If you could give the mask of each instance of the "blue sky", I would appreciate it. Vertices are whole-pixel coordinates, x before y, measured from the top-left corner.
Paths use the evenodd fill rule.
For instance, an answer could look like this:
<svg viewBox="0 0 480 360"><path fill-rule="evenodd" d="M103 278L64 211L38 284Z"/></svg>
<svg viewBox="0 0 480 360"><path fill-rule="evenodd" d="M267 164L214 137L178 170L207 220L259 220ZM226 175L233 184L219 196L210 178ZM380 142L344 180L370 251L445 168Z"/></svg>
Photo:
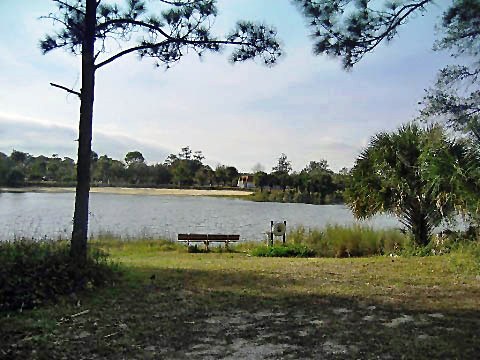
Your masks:
<svg viewBox="0 0 480 360"><path fill-rule="evenodd" d="M269 171L281 153L286 153L294 168L299 171L311 160L327 159L333 170L352 166L358 154L375 132L392 130L415 117L424 91L432 82L438 69L449 61L447 54L436 53L431 50L435 37L434 28L442 11L441 6L433 5L427 16L419 16L402 29L398 38L368 55L350 72L343 71L340 60L312 54L309 32L301 15L289 0L220 0L216 27L218 34L226 32L237 19L259 20L276 26L287 55L272 69L253 62L232 65L227 60L228 53L207 55L201 62L195 55L187 56L171 70L156 69L149 60L139 61L135 55L128 56L99 70L96 76L93 149L100 155L105 154L121 159L130 150L140 150L149 163L162 162L169 153L176 153L184 146L203 151L207 162L214 167L218 163L237 166L241 171L249 171L259 162ZM80 84L80 59L59 50L42 55L38 47L38 40L53 28L51 21L37 19L55 9L50 0L0 0L0 151L8 153L15 149L37 155L54 153L75 158L79 108L79 101L73 96L48 86L51 81L78 89Z"/></svg>

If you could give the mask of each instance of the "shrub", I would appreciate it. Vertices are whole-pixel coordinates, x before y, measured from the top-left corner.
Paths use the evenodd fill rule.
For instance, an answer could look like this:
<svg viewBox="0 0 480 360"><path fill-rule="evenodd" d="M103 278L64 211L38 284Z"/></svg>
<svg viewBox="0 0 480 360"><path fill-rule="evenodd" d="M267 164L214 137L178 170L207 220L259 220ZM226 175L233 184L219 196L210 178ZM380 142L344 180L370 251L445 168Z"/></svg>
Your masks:
<svg viewBox="0 0 480 360"><path fill-rule="evenodd" d="M115 276L115 268L107 259L107 254L95 249L90 251L86 266L80 269L72 260L69 254L68 242L43 240L39 241L21 239L10 242L0 242L0 311L4 311L31 308L46 302L57 300L59 296L73 293L84 289L103 285Z"/></svg>
<svg viewBox="0 0 480 360"><path fill-rule="evenodd" d="M250 253L254 256L265 257L312 257L316 254L314 251L305 246L296 244L289 244L284 246L280 245L276 245L271 247L263 245L253 248Z"/></svg>

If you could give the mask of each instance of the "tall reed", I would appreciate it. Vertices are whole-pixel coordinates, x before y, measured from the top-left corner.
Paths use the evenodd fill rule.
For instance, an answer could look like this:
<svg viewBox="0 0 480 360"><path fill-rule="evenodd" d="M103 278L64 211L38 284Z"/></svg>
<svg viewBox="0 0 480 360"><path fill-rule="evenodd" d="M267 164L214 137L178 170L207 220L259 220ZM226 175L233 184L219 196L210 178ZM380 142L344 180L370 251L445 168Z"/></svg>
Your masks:
<svg viewBox="0 0 480 360"><path fill-rule="evenodd" d="M409 237L396 229L374 229L369 226L355 224L350 226L336 225L328 225L321 229L316 228L308 229L303 226L296 227L289 231L288 236L288 242L304 245L315 251L316 256L327 257L349 257L360 256L379 255L397 252L402 249L409 242Z"/></svg>

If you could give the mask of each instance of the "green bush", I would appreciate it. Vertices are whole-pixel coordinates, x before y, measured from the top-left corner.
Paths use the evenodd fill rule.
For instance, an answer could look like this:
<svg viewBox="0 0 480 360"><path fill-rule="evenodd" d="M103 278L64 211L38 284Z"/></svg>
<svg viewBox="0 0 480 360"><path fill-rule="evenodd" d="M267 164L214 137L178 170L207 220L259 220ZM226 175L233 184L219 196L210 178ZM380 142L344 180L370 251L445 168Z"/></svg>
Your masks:
<svg viewBox="0 0 480 360"><path fill-rule="evenodd" d="M265 257L311 257L315 256L315 252L307 247L302 245L294 244L289 244L284 246L280 245L276 245L271 247L263 245L253 248L250 253L252 256Z"/></svg>
<svg viewBox="0 0 480 360"><path fill-rule="evenodd" d="M314 250L317 256L326 257L348 257L361 256L380 255L399 252L405 245L408 241L408 236L395 229L383 229L375 230L368 226L354 225L350 226L332 225L328 225L323 229L307 229L302 226L294 228L288 232L288 241L294 244L303 245Z"/></svg>
<svg viewBox="0 0 480 360"><path fill-rule="evenodd" d="M0 242L0 311L5 311L32 308L46 302L57 300L59 296L73 293L85 289L103 285L112 279L116 274L114 266L108 261L106 253L94 249L90 251L86 266L80 269L72 260L69 254L69 246L68 242L43 240L39 241L21 239L10 242Z"/></svg>

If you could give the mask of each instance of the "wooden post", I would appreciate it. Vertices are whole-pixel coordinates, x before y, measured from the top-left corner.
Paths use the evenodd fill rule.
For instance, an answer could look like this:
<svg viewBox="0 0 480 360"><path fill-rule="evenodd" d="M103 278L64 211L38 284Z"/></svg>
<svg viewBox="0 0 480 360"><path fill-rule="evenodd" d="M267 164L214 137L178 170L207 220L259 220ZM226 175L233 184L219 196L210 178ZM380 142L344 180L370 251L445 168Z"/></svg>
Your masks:
<svg viewBox="0 0 480 360"><path fill-rule="evenodd" d="M285 229L285 233L283 235L283 240L282 238L283 242L283 245L287 244L286 243L286 221L284 221Z"/></svg>
<svg viewBox="0 0 480 360"><path fill-rule="evenodd" d="M273 246L274 239L273 232L273 227L274 221L271 221L271 225L270 238L270 246Z"/></svg>

